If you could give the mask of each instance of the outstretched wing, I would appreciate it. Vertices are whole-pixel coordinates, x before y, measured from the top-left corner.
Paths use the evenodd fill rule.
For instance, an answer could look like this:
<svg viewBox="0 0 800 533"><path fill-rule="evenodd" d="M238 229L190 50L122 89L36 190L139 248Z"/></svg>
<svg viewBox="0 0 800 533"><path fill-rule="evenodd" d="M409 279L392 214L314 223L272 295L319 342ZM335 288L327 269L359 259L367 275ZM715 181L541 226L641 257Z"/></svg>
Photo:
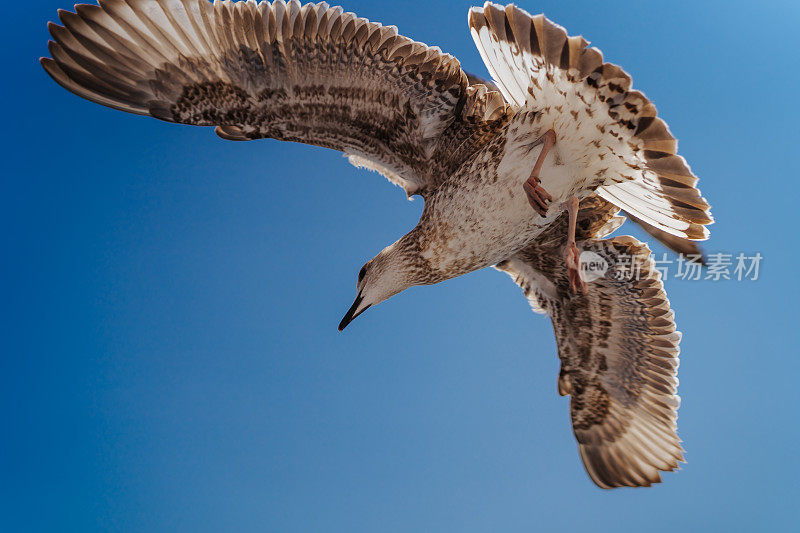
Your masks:
<svg viewBox="0 0 800 533"><path fill-rule="evenodd" d="M673 471L684 458L677 432L677 411L680 401L676 393L680 334L676 329L673 313L648 248L630 236L611 239L582 241L578 247L595 255L596 261L607 264L608 270L597 279L589 282L587 295L571 295L560 248L532 246L498 265L522 288L535 310L544 310L552 319L561 365L558 383L559 394L571 396L570 409L573 427L583 462L592 480L600 487L647 486L661 481L660 471Z"/></svg>
<svg viewBox="0 0 800 533"><path fill-rule="evenodd" d="M658 118L655 106L639 91L631 90L631 77L619 67L603 61L602 53L581 37L569 37L564 28L553 23L541 15L533 16L513 5L503 7L486 1L483 8L471 8L469 22L474 40L489 71L505 98L517 107L525 106L530 101L535 108L537 100L547 101L548 94L565 94L563 87L573 84L581 84L580 96L588 106L600 101L607 116L602 134L626 141L635 154L629 168L623 170L633 178L599 187L597 193L643 222L680 239L703 240L709 236L705 225L712 223L709 205L696 187L698 181L683 158L677 154L677 142L662 119Z"/></svg>
<svg viewBox="0 0 800 533"><path fill-rule="evenodd" d="M301 5L298 1L268 3L192 0L100 0L100 6L76 5L76 13L59 11L63 26L50 24L52 58L42 58L42 65L56 82L78 95L108 107L184 124L215 126L220 137L233 140L268 138L307 143L344 151L353 160L382 171L409 194L422 192L450 173L503 124L509 111L501 95L480 85L470 86L456 58L397 34L396 28L374 23L323 3Z"/></svg>

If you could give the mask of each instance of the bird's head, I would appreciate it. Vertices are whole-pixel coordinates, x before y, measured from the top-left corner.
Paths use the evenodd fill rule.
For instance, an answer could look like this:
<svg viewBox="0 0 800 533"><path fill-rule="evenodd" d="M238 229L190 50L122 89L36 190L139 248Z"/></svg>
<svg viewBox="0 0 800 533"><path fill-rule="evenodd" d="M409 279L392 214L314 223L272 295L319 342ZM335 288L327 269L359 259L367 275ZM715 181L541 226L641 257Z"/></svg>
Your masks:
<svg viewBox="0 0 800 533"><path fill-rule="evenodd" d="M378 304L412 286L419 284L415 263L402 245L402 240L382 250L375 258L365 264L359 271L357 281L357 295L354 302L341 321L338 328L340 332L354 319L370 307Z"/></svg>

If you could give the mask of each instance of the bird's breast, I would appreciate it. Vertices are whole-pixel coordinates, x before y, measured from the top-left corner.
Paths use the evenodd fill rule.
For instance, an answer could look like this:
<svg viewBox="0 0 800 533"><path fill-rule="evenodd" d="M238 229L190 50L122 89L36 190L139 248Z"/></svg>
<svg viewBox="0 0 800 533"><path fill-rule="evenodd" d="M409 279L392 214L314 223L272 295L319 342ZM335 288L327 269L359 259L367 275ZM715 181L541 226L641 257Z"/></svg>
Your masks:
<svg viewBox="0 0 800 533"><path fill-rule="evenodd" d="M531 242L558 216L559 210L555 209L545 217L540 217L529 204L522 184L527 177L520 181L513 175L499 171L500 159L480 162L479 158L457 175L443 183L435 195L429 199L421 222L428 237L421 250L423 256L433 268L445 273L447 277L453 277L500 262Z"/></svg>

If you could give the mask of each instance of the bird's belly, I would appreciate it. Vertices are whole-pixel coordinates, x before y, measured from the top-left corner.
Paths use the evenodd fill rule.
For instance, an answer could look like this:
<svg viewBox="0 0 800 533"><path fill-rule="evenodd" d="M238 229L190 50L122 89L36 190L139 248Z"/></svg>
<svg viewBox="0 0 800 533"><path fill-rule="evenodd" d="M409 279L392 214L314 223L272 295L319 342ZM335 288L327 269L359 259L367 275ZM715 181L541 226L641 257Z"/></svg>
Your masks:
<svg viewBox="0 0 800 533"><path fill-rule="evenodd" d="M512 184L522 184L531 176L531 172L543 149L543 145L535 141L548 129L556 131L556 142L545 155L539 174L540 185L552 198L551 210L560 210L563 203L575 195L581 199L594 191L607 177L609 165L601 163L605 157L603 150L591 144L584 138L558 124L538 125L540 115L536 115L534 119L538 126L525 135L515 135L506 144L505 151L497 169L498 176Z"/></svg>
<svg viewBox="0 0 800 533"><path fill-rule="evenodd" d="M449 179L442 184L435 194L427 217L430 237L422 254L444 277L452 277L502 261L534 241L563 211L563 203L572 197L582 199L591 194L608 179L628 179L625 175L630 169L615 152L624 153L624 142L615 138L616 145L594 143L598 129L592 121L571 120L572 113L551 111L520 112L504 133ZM549 129L556 131L557 141L545 156L539 175L541 185L553 199L546 217L540 216L529 204L523 185L528 178L544 146L536 140Z"/></svg>
<svg viewBox="0 0 800 533"><path fill-rule="evenodd" d="M442 186L427 215L429 239L421 255L447 279L485 267L493 265L509 257L533 241L559 214L561 210L553 209L546 218L537 214L529 204L521 183L513 179L498 179Z"/></svg>

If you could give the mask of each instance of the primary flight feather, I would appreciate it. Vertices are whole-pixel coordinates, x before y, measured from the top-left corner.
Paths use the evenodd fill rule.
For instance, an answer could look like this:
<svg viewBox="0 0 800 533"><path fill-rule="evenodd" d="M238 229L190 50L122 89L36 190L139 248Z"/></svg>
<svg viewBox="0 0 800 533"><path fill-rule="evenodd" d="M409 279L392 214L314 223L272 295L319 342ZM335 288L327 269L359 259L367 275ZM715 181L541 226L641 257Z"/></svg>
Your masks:
<svg viewBox="0 0 800 533"><path fill-rule="evenodd" d="M356 300L340 324L340 330L365 310L414 285L432 284L492 265L512 275L534 307L551 315L562 366L557 390L571 396L571 416L582 459L592 480L601 487L642 486L660 481L660 472L676 469L683 453L676 433L678 344L680 339L662 283L646 246L630 237L604 238L622 222L621 209L673 250L697 251L694 241L708 238L709 207L664 120L621 68L603 61L602 53L540 15L532 16L517 7L489 4L469 10L469 29L495 84L485 83L464 72L454 57L400 35L394 27L377 24L323 3L185 0L100 0L100 5L76 5L74 13L59 11L63 26L51 24L50 57L41 59L46 72L67 90L102 105L171 122L215 127L220 138L240 141L267 138L312 144L342 151L354 165L378 171L411 195L421 195L426 203L417 227L369 261L358 274ZM589 281L579 271L583 251L610 267ZM628 257L639 258L636 277L622 273Z"/></svg>

